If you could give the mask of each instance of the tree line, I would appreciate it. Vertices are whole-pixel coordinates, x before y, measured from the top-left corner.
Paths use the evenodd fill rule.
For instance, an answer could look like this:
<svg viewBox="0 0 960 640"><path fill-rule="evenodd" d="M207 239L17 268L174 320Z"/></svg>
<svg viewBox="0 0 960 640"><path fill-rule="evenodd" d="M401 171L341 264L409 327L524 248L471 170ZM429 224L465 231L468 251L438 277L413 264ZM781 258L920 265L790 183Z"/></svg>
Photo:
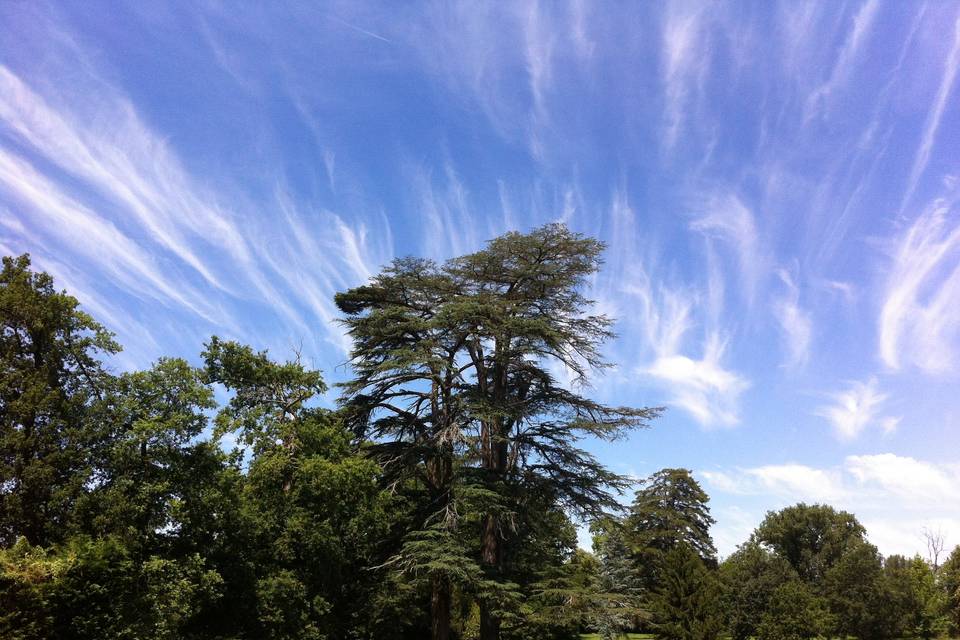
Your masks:
<svg viewBox="0 0 960 640"><path fill-rule="evenodd" d="M956 547L941 566L937 551L928 559L895 555L884 557L866 539L866 531L854 515L826 505L799 504L769 513L736 552L719 562L708 530L712 523L706 494L687 469L664 469L644 480L627 515L594 523L594 554L577 553L603 591L615 594L610 606L595 610L592 625L605 638L617 638L626 630L649 631L664 639L705 640L726 637L736 640L801 640L813 638L855 638L866 639L955 637L960 630L960 546Z"/></svg>
<svg viewBox="0 0 960 640"><path fill-rule="evenodd" d="M178 357L161 358L147 370L116 374L106 363L120 348L113 336L24 256L3 258L0 293L0 638L242 639L401 638L464 639L576 638L584 630L614 637L626 630L648 630L667 638L785 638L840 634L869 638L938 634L957 626L960 551L937 569L919 559L881 558L853 516L822 506L799 506L768 516L748 542L721 564L716 561L706 495L687 471L666 469L645 481L625 514L616 496L632 482L612 472L579 445L583 438L615 439L656 419L660 407L609 407L586 396L584 383L605 365L600 348L612 336L610 318L594 314L581 289L601 264L602 243L551 224L526 234L508 233L477 252L441 263L415 258L398 259L365 284L335 297L351 346L349 379L338 386L335 409L320 406L328 389L321 374L294 358L281 362L247 345L211 336L195 364ZM594 554L577 549L575 521L592 522Z"/></svg>

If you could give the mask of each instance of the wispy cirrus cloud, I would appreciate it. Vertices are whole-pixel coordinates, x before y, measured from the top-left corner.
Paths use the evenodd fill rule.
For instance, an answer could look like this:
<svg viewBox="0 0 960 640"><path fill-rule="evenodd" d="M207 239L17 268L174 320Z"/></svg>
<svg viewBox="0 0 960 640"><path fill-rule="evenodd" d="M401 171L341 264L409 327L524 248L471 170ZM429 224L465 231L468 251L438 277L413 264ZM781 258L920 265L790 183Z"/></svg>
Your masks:
<svg viewBox="0 0 960 640"><path fill-rule="evenodd" d="M726 344L717 334L713 333L708 336L700 357L694 358L677 353L659 356L648 366L639 371L666 385L672 403L686 411L703 426L733 426L739 423L739 397L752 385L738 374L725 368L723 362Z"/></svg>
<svg viewBox="0 0 960 640"><path fill-rule="evenodd" d="M879 355L888 368L895 370L909 364L931 373L943 373L955 370L960 346L960 222L957 196L951 195L934 199L892 246L891 260L884 282L882 307L879 318Z"/></svg>
<svg viewBox="0 0 960 640"><path fill-rule="evenodd" d="M30 164L0 149L0 187L21 206L29 210L30 227L38 226L49 235L55 236L65 243L70 243L75 238L82 237L86 239L76 250L108 272L113 280L123 284L136 295L149 296L164 303L182 306L207 320L214 320L213 310L194 289L184 286L173 286L151 255L113 224L62 192L56 184L43 176ZM26 234L31 232L21 222L21 228Z"/></svg>
<svg viewBox="0 0 960 640"><path fill-rule="evenodd" d="M231 309L246 300L264 305L287 326L288 335L311 336L316 330L342 352L347 346L335 321L334 293L351 283L362 282L392 254L390 225L379 215L377 240L370 242L365 221L356 217L348 223L332 212L310 214L282 199L253 201L248 194L222 188L217 192L191 177L176 153L144 120L122 92L82 70L61 80L75 88L62 96L95 92L96 98L79 104L46 95L0 64L0 130L19 142L18 146L0 150L0 184L25 213L36 245L42 238L55 239L59 246L86 256L92 269L103 271L113 283L139 299L148 296L163 302L172 312L193 314L212 328L249 340L248 330L234 320ZM252 209L265 207L286 212L279 220L290 230L284 234L272 220L248 216ZM93 308L106 309L105 292L87 286L83 302ZM310 218L326 218L329 223L317 228Z"/></svg>
<svg viewBox="0 0 960 640"><path fill-rule="evenodd" d="M953 36L952 45L945 61L943 74L940 80L934 100L924 125L919 147L913 162L907 182L907 186L901 201L901 211L908 205L929 162L930 158L943 115L948 103L960 64L960 16L957 16L953 26Z"/></svg>
<svg viewBox="0 0 960 640"><path fill-rule="evenodd" d="M809 358L812 335L812 320L809 312L802 308L799 303L799 290L791 274L783 269L779 269L778 275L785 289L783 295L776 300L773 305L774 315L781 328L787 357L785 364L788 368L794 368L801 367L806 364Z"/></svg>
<svg viewBox="0 0 960 640"><path fill-rule="evenodd" d="M741 284L744 297L748 304L752 304L765 273L767 262L754 215L750 208L735 193L717 193L707 198L697 208L697 215L690 225L691 230L700 234L709 240L721 242L731 248L739 268Z"/></svg>
<svg viewBox="0 0 960 640"><path fill-rule="evenodd" d="M631 371L666 394L666 405L681 409L704 428L736 426L740 421L740 398L751 386L751 382L728 366L728 339L720 323L724 287L722 275L708 263L705 287L668 284L661 262L648 241L644 250L637 216L622 184L612 192L609 211L611 250L606 269L607 299L618 299L612 306L613 314L621 317L637 347L636 356L642 363ZM723 236L733 223L718 214L718 221L704 223L711 230L719 227Z"/></svg>
<svg viewBox="0 0 960 640"><path fill-rule="evenodd" d="M826 104L840 85L846 81L855 66L857 57L862 50L880 7L878 0L868 0L862 4L852 20L852 27L847 32L847 36L830 72L828 79L810 93L807 100L805 111L805 119L809 119L818 113L822 113L826 108Z"/></svg>
<svg viewBox="0 0 960 640"><path fill-rule="evenodd" d="M689 101L696 92L709 66L709 59L703 6L670 4L664 15L661 36L661 80L664 91L664 106L662 142L667 151L672 150L682 132L689 107Z"/></svg>

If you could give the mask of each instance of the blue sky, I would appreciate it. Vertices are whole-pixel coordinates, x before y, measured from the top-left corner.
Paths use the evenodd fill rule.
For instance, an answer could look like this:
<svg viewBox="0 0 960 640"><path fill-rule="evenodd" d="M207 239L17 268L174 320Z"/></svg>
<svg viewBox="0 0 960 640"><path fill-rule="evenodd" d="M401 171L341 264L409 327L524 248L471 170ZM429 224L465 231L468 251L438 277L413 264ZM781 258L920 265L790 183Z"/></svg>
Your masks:
<svg viewBox="0 0 960 640"><path fill-rule="evenodd" d="M332 381L345 377L346 342L334 318L333 293L362 282L396 255L447 257L472 251L497 234L559 220L608 242L605 268L589 285L599 308L618 318L618 337L606 351L616 368L595 381L592 394L611 403L666 404L670 410L654 427L613 445L590 445L613 469L642 477L666 465L692 468L712 497L717 545L726 554L745 538L766 512L805 499L854 510L884 553L921 551L923 527L942 530L951 545L960 539L960 160L960 2L851 2L371 4L0 2L0 250L9 255L28 251L125 344L117 368L143 367L160 355L196 356L213 332L286 356L296 347Z"/></svg>

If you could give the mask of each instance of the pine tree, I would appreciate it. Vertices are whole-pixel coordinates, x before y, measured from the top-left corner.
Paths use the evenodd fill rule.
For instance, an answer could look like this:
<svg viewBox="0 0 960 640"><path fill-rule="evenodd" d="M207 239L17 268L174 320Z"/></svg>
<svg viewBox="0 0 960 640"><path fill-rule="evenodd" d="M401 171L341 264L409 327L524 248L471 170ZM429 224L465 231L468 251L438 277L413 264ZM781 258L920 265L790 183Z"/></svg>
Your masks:
<svg viewBox="0 0 960 640"><path fill-rule="evenodd" d="M678 545L688 545L707 565L716 566L716 552L709 530L714 522L708 506L709 498L687 469L662 469L644 480L638 490L625 523L627 541L631 548L642 586L648 590L656 589L659 579L659 573L665 554Z"/></svg>
<svg viewBox="0 0 960 640"><path fill-rule="evenodd" d="M651 600L652 624L656 637L662 640L717 640L723 628L719 602L719 588L715 576L705 565L695 550L685 544L676 544L664 557L660 583Z"/></svg>

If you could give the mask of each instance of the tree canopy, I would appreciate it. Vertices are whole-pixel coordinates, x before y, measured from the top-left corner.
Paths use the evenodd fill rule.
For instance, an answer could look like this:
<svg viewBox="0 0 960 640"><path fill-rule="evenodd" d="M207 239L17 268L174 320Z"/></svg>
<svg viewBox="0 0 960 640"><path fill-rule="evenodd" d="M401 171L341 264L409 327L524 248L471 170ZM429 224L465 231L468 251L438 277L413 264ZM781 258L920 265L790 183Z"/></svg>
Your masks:
<svg viewBox="0 0 960 640"><path fill-rule="evenodd" d="M415 258L397 260L369 281L336 297L353 346L350 374L331 409L322 372L306 367L295 351L286 360L228 338L210 337L197 358L161 357L144 369L114 373L109 360L119 349L111 334L24 257L3 259L0 292L0 637L13 639L278 640L452 638L458 640L575 640L585 631L610 639L629 631L653 632L660 638L790 640L813 637L934 638L960 627L960 547L942 562L880 554L854 515L823 505L798 504L769 514L736 553L718 563L707 495L688 469L664 468L638 484L632 505L624 509L616 496L632 482L610 471L584 447L584 438L615 439L657 417L659 408L608 407L589 398L586 381L605 366L600 349L611 334L611 319L592 313L584 282L600 266L601 243L550 224L527 234L509 233L478 251L440 264ZM580 521L594 531L593 553L576 547Z"/></svg>

